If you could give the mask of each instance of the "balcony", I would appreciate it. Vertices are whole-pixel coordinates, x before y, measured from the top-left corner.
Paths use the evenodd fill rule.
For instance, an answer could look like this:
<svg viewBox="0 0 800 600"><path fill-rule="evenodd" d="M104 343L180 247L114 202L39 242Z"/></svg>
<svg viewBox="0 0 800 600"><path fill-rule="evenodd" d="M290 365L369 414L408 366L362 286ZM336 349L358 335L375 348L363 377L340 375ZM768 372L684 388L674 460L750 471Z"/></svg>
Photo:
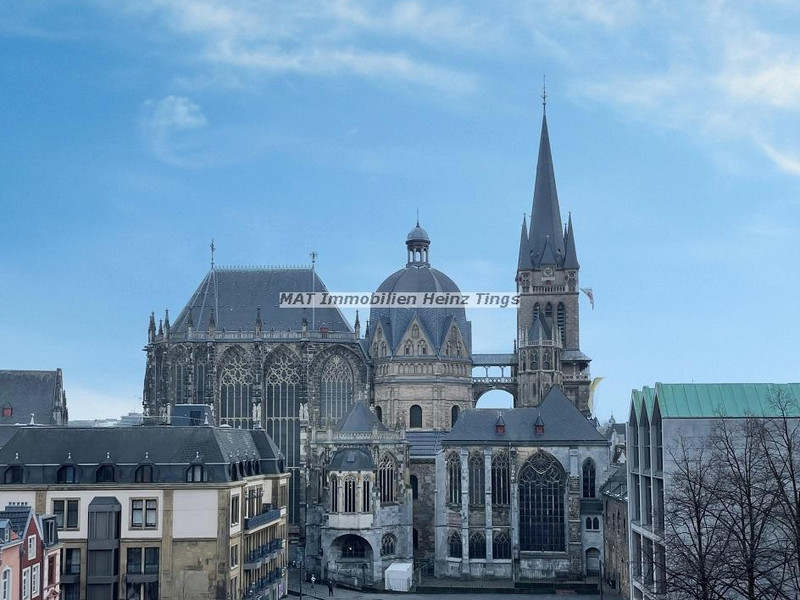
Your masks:
<svg viewBox="0 0 800 600"><path fill-rule="evenodd" d="M251 584L245 591L243 595L243 600L254 600L267 592L269 587L273 585L281 579L281 568L276 568L265 576Z"/></svg>
<svg viewBox="0 0 800 600"><path fill-rule="evenodd" d="M279 520L282 515L282 509L278 508L267 510L259 514L244 519L244 527L245 531L250 531Z"/></svg>
<svg viewBox="0 0 800 600"><path fill-rule="evenodd" d="M282 549L284 544L282 539L278 539L267 543L253 550L246 555L243 566L245 570L254 570L259 568L274 558L277 553Z"/></svg>

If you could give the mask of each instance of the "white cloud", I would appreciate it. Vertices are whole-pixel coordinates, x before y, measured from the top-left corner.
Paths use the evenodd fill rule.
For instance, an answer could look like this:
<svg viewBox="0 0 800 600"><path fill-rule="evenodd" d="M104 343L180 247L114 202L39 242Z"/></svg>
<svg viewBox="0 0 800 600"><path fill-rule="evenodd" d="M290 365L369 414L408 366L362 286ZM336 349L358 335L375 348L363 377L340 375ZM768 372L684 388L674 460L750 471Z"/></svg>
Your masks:
<svg viewBox="0 0 800 600"><path fill-rule="evenodd" d="M142 121L143 128L148 146L157 158L165 162L178 166L193 166L196 162L191 157L180 152L181 148L176 142L176 137L185 132L202 128L207 125L207 120L200 107L189 99L185 97L170 95L160 100L148 100L143 103L144 113Z"/></svg>
<svg viewBox="0 0 800 600"><path fill-rule="evenodd" d="M800 155L793 153L780 151L773 146L767 143L761 142L760 147L771 160L784 172L794 175L800 175Z"/></svg>

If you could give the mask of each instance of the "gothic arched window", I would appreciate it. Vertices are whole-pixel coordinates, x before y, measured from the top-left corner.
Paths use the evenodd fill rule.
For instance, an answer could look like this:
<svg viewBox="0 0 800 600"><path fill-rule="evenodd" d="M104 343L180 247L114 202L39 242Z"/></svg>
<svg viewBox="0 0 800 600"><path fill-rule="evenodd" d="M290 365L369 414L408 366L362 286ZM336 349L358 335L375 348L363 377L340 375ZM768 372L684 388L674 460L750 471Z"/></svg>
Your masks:
<svg viewBox="0 0 800 600"><path fill-rule="evenodd" d="M330 480L330 495L331 503L330 501L331 512L335 513L339 511L339 490L338 479L336 475L331 475Z"/></svg>
<svg viewBox="0 0 800 600"><path fill-rule="evenodd" d="M537 452L527 460L519 475L519 494L520 550L527 551L560 552L565 550L566 537L565 512L565 499L566 479L563 468L553 456L544 452Z"/></svg>
<svg viewBox="0 0 800 600"><path fill-rule="evenodd" d="M448 541L448 553L449 557L454 558L462 558L462 540L460 532L456 531L452 531L450 535Z"/></svg>
<svg viewBox="0 0 800 600"><path fill-rule="evenodd" d="M511 559L511 545L509 536L505 531L495 532L493 539L493 559Z"/></svg>
<svg viewBox="0 0 800 600"><path fill-rule="evenodd" d="M412 499L417 499L418 497L418 479L416 475L411 475L410 478L410 483L412 491Z"/></svg>
<svg viewBox="0 0 800 600"><path fill-rule="evenodd" d="M199 404L206 404L206 366L203 362L195 364L195 402Z"/></svg>
<svg viewBox="0 0 800 600"><path fill-rule="evenodd" d="M280 352L266 367L264 392L266 432L284 453L287 468L295 475L300 465L300 372L296 361L287 352ZM289 483L289 518L291 523L297 523L299 512L299 491L300 477L292 476Z"/></svg>
<svg viewBox="0 0 800 600"><path fill-rule="evenodd" d="M551 368L551 351L547 349L544 353L543 366L544 370L550 370Z"/></svg>
<svg viewBox="0 0 800 600"><path fill-rule="evenodd" d="M412 338L415 339L419 338L420 333L419 326L415 323L412 327Z"/></svg>
<svg viewBox="0 0 800 600"><path fill-rule="evenodd" d="M493 457L492 462L492 503L495 505L510 505L510 483L508 454L505 452L500 452Z"/></svg>
<svg viewBox="0 0 800 600"><path fill-rule="evenodd" d="M453 452L448 455L446 464L447 476L447 499L450 504L461 504L461 469L460 458L457 453Z"/></svg>
<svg viewBox="0 0 800 600"><path fill-rule="evenodd" d="M371 480L367 477L365 477L362 483L361 512L370 512L371 508Z"/></svg>
<svg viewBox="0 0 800 600"><path fill-rule="evenodd" d="M329 417L334 424L350 409L353 403L354 387L354 381L352 369L345 359L339 356L333 356L326 363L321 374L321 392L320 415L323 419Z"/></svg>
<svg viewBox="0 0 800 600"><path fill-rule="evenodd" d="M562 345L566 348L566 339L565 335L566 331L566 316L565 305L559 301L557 308L556 316L557 322L557 326L559 329L561 335Z"/></svg>
<svg viewBox="0 0 800 600"><path fill-rule="evenodd" d="M232 353L224 365L220 378L220 424L225 424L238 428L252 428L252 407L253 385L255 381L252 368L240 353Z"/></svg>
<svg viewBox="0 0 800 600"><path fill-rule="evenodd" d="M363 538L355 535L346 535L342 542L342 558L365 558L367 553L366 551L367 543Z"/></svg>
<svg viewBox="0 0 800 600"><path fill-rule="evenodd" d="M469 484L469 503L472 505L484 505L484 500L485 479L484 462L483 457L478 454L472 454L469 458L468 464Z"/></svg>
<svg viewBox="0 0 800 600"><path fill-rule="evenodd" d="M347 477L344 482L344 513L352 513L356 512L356 480L352 477Z"/></svg>
<svg viewBox="0 0 800 600"><path fill-rule="evenodd" d="M473 532L469 537L469 558L474 559L486 559L486 544L484 535L479 532Z"/></svg>
<svg viewBox="0 0 800 600"><path fill-rule="evenodd" d="M422 428L422 408L418 405L412 405L410 409L409 422L410 428Z"/></svg>
<svg viewBox="0 0 800 600"><path fill-rule="evenodd" d="M174 400L176 404L181 404L186 402L185 376L184 353L178 353L173 357L174 367L174 377L173 382Z"/></svg>
<svg viewBox="0 0 800 600"><path fill-rule="evenodd" d="M395 461L391 455L385 454L381 460L379 467L379 486L381 503L390 503L395 502Z"/></svg>
<svg viewBox="0 0 800 600"><path fill-rule="evenodd" d="M534 304L533 311L533 321L540 313L540 305L538 302Z"/></svg>
<svg viewBox="0 0 800 600"><path fill-rule="evenodd" d="M527 364L526 353L523 351L521 355L521 370L523 371L527 370Z"/></svg>
<svg viewBox="0 0 800 600"><path fill-rule="evenodd" d="M595 493L596 469L594 461L590 458L589 458L584 461L582 468L582 496L585 498L591 498L595 497Z"/></svg>
<svg viewBox="0 0 800 600"><path fill-rule="evenodd" d="M378 421L382 422L382 408L379 406L375 406L375 413L378 420Z"/></svg>
<svg viewBox="0 0 800 600"><path fill-rule="evenodd" d="M460 410L458 406L457 405L453 405L451 409L451 428L454 427L458 419Z"/></svg>
<svg viewBox="0 0 800 600"><path fill-rule="evenodd" d="M381 556L390 556L395 554L396 548L396 539L394 535L390 534L387 534L383 536L381 543L381 548L380 552Z"/></svg>
<svg viewBox="0 0 800 600"><path fill-rule="evenodd" d="M548 302L545 307L545 317L549 319L552 318L553 314L553 308L552 304Z"/></svg>

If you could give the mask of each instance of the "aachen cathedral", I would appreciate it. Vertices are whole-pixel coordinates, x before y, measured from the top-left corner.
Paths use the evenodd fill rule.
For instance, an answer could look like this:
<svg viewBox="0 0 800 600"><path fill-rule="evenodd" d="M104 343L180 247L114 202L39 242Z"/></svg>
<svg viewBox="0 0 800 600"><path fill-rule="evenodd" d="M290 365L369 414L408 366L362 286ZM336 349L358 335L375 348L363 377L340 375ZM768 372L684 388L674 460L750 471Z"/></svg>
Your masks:
<svg viewBox="0 0 800 600"><path fill-rule="evenodd" d="M148 420L169 419L175 404L211 405L218 425L240 428L263 427L280 447L291 472L290 523L293 556L320 578L377 586L391 562L412 560L440 578L577 579L597 574L602 554L602 503L597 492L608 474L609 445L589 419L590 358L581 351L579 340L579 265L571 217L562 224L545 115L542 126L530 224L523 219L515 281L518 295L516 342L510 354L473 353L471 326L463 307L423 308L373 308L363 331L358 316L352 326L337 308L278 307L279 292L328 291L313 268L211 268L174 321L150 317L143 403ZM377 292L459 292L454 280L432 266L431 239L418 222L405 239L405 265L379 284ZM514 409L475 409L479 396L496 388L512 393ZM503 376L481 376L496 366Z"/></svg>

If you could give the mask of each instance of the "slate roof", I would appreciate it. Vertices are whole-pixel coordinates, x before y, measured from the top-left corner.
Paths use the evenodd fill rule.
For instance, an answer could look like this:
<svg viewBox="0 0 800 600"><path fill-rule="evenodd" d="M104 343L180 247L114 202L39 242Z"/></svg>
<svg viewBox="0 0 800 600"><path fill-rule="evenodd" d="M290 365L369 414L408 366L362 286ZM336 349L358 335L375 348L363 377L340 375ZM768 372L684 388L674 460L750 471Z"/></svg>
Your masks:
<svg viewBox="0 0 800 600"><path fill-rule="evenodd" d="M331 471L358 471L375 470L375 465L370 453L363 449L357 448L343 448L334 453L333 457L326 468Z"/></svg>
<svg viewBox="0 0 800 600"><path fill-rule="evenodd" d="M608 427L606 433L606 437L609 441L614 433L623 437L623 439L626 435L626 423L614 423Z"/></svg>
<svg viewBox="0 0 800 600"><path fill-rule="evenodd" d="M207 331L213 309L217 331L254 331L259 306L261 310L262 327L264 331L301 331L303 318L307 319L310 329L312 322L311 308L301 307L279 308L280 292L319 292L328 292L327 288L317 273L308 268L264 268L246 269L217 267L210 270L177 318L171 326L171 332L186 333L190 307L195 330ZM353 332L352 327L337 307L314 309L314 323L317 328L325 326L332 332Z"/></svg>
<svg viewBox="0 0 800 600"><path fill-rule="evenodd" d="M29 423L32 412L36 424L54 424L53 411L62 391L60 370L47 371L39 370L0 370L0 407L12 407L12 413L11 417L3 417L0 411L0 425Z"/></svg>
<svg viewBox="0 0 800 600"><path fill-rule="evenodd" d="M24 537L28 522L32 512L32 507L27 504L21 503L17 504L11 503L6 506L4 510L0 511L0 519L5 519L9 521L13 532L17 534L20 538Z"/></svg>
<svg viewBox="0 0 800 600"><path fill-rule="evenodd" d="M120 471L120 480L131 480L136 466L143 463L155 464L159 469L159 482L185 481L185 468L198 460L208 467L215 465L224 467L215 471L213 481L227 481L227 466L232 462L259 460L262 474L274 474L283 471L283 456L263 429L248 430L225 427L136 426L132 427L90 428L24 427L0 450L0 469L10 464L22 464L26 470L25 483L55 482L55 472L60 465L67 463L78 465L84 473L79 481L88 481L98 464L114 463Z"/></svg>
<svg viewBox="0 0 800 600"><path fill-rule="evenodd" d="M557 192L546 116L543 117L536 173L530 229L528 240L531 253L531 262L536 269L540 266L547 238L554 258L558 256L562 262L565 255L564 238Z"/></svg>
<svg viewBox="0 0 800 600"><path fill-rule="evenodd" d="M767 383L678 384L656 383L654 387L646 387L632 392L632 407L636 414L637 419L641 419L644 410L651 421L654 408L657 403L662 418L715 418L723 416L730 418L759 417L774 417L780 415L772 400L778 395L782 395L790 401L789 408L791 417L800 417L800 383L775 384Z"/></svg>
<svg viewBox="0 0 800 600"><path fill-rule="evenodd" d="M460 331L468 352L471 353L471 327L466 318L465 310L462 306L418 307L411 308L392 308L376 307L371 309L369 330L373 336L377 329L377 323L381 324L385 336L395 353L413 318L416 317L424 329L437 355L445 343L450 325L454 320ZM447 275L425 263L411 263L386 278L377 289L376 293L393 293L403 294L407 293L446 292L460 294L460 289Z"/></svg>
<svg viewBox="0 0 800 600"><path fill-rule="evenodd" d="M519 445L607 445L608 441L578 410L559 388L552 388L539 407L503 409L471 409L462 411L454 427L442 440L442 445L451 445L464 443L494 445L510 444ZM498 416L502 416L506 426L504 434L497 434L495 426ZM544 432L538 435L534 433L534 425L539 417L544 424Z"/></svg>
<svg viewBox="0 0 800 600"><path fill-rule="evenodd" d="M600 493L623 501L627 501L627 467L626 463L618 463L609 467L612 471L605 483L600 487Z"/></svg>
<svg viewBox="0 0 800 600"><path fill-rule="evenodd" d="M363 400L357 400L346 414L340 420L337 427L337 431L343 433L359 433L370 432L375 428L379 431L389 431L380 421Z"/></svg>
<svg viewBox="0 0 800 600"><path fill-rule="evenodd" d="M406 430L405 440L411 444L410 453L410 458L429 458L433 459L441 447L441 441L446 432L440 431L418 431Z"/></svg>

